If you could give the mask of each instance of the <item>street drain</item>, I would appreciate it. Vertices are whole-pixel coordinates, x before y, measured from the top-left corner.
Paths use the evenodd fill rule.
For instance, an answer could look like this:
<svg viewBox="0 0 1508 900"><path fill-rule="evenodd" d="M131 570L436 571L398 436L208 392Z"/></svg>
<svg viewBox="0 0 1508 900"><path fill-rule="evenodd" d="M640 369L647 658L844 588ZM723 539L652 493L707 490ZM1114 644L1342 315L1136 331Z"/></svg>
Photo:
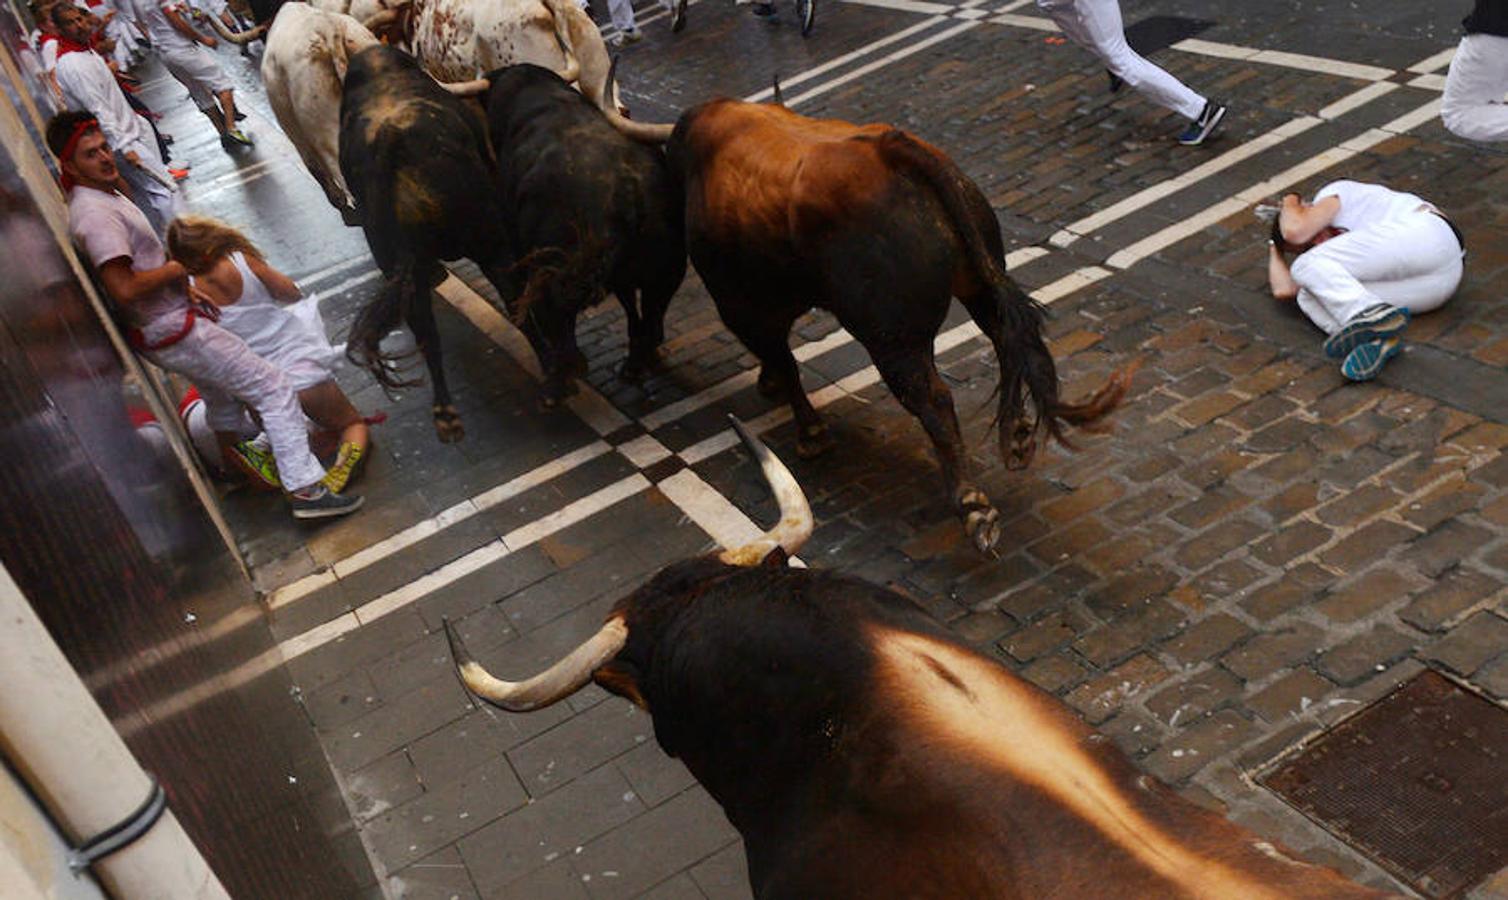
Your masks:
<svg viewBox="0 0 1508 900"><path fill-rule="evenodd" d="M1428 897L1453 898L1508 864L1508 711L1429 670L1347 720L1258 779L1261 784Z"/></svg>

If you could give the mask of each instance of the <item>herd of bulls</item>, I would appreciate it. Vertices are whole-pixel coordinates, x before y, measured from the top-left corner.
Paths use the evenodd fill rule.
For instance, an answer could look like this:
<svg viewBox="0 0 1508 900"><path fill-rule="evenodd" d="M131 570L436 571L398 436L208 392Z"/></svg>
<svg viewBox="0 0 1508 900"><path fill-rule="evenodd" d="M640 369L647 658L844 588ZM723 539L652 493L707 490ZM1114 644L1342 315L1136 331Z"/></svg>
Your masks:
<svg viewBox="0 0 1508 900"><path fill-rule="evenodd" d="M1128 368L1081 404L1060 400L1054 361L1043 340L1041 310L1006 275L1001 230L983 193L938 149L896 128L805 118L779 105L714 99L686 111L674 126L630 122L617 105L610 74L588 85L585 41L541 16L531 19L556 59L508 57L494 42L490 64L430 64L446 55L416 37L435 8L469 0L415 0L371 16L376 27L402 23L398 50L350 17L289 3L276 14L263 64L276 113L333 204L362 228L387 283L353 326L349 352L386 384L398 378L379 342L401 320L411 329L433 380L435 427L444 442L464 434L447 388L431 296L446 260L468 257L482 268L538 356L545 375L541 403L557 404L585 365L574 334L577 313L614 293L627 313L630 349L622 375L634 379L655 363L666 310L692 262L728 327L760 361L759 390L791 403L801 456L826 448L825 428L804 393L787 337L795 319L814 306L827 310L866 348L887 386L929 433L953 501L976 548L987 553L999 538L996 509L972 480L951 395L935 369L932 344L953 297L962 303L999 358L999 447L1009 465L1026 466L1039 439L1104 418L1128 391ZM464 684L476 695L513 712L543 708L593 681L650 712L660 746L686 763L744 837L754 893L760 897L1379 897L1182 799L1134 767L1054 699L944 633L899 596L851 577L787 566L813 525L804 493L778 459L734 422L781 504L781 523L756 543L668 566L617 605L599 632L547 671L516 684L493 677L450 635Z"/></svg>

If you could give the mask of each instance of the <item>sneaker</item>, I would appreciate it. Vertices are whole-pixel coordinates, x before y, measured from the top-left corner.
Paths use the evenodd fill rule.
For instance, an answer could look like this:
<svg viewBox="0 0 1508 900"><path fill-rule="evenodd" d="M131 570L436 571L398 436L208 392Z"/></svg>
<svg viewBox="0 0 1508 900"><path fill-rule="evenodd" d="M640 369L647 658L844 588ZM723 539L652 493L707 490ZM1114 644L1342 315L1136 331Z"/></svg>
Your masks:
<svg viewBox="0 0 1508 900"><path fill-rule="evenodd" d="M1377 304L1364 310L1352 319L1339 331L1327 338L1323 345L1324 354L1331 359L1343 359L1360 345L1388 338L1401 332L1409 323L1411 315L1408 309L1384 304Z"/></svg>
<svg viewBox="0 0 1508 900"><path fill-rule="evenodd" d="M796 11L801 24L801 34L804 38L809 35L815 23L816 7L817 0L796 0Z"/></svg>
<svg viewBox="0 0 1508 900"><path fill-rule="evenodd" d="M340 493L346 486L363 456L363 449L349 441L341 444L336 461L327 471L326 475L321 481L331 492Z"/></svg>
<svg viewBox="0 0 1508 900"><path fill-rule="evenodd" d="M752 4L751 11L756 17L767 19L771 19L776 16L776 10L773 2L756 2Z"/></svg>
<svg viewBox="0 0 1508 900"><path fill-rule="evenodd" d="M1124 80L1115 73L1107 69L1106 73L1108 77L1109 87L1109 91L1113 94L1119 92L1124 85Z"/></svg>
<svg viewBox="0 0 1508 900"><path fill-rule="evenodd" d="M281 485L274 456L270 451L249 440L242 440L233 445L228 455L232 463L257 486L269 489L279 489Z"/></svg>
<svg viewBox="0 0 1508 900"><path fill-rule="evenodd" d="M1207 102L1199 117L1191 122L1189 126L1176 138L1180 144L1187 146L1194 146L1203 143L1218 127L1227 111L1227 107L1212 100Z"/></svg>
<svg viewBox="0 0 1508 900"><path fill-rule="evenodd" d="M228 128L222 136L222 143L229 142L245 146L249 146L253 145L253 141L243 132L236 128Z"/></svg>
<svg viewBox="0 0 1508 900"><path fill-rule="evenodd" d="M673 4L671 11L670 29L672 33L679 33L685 27L686 21L686 13L688 0L670 0Z"/></svg>
<svg viewBox="0 0 1508 900"><path fill-rule="evenodd" d="M361 507L364 499L360 496L346 496L331 491L322 483L317 483L289 494L293 510L293 516L298 519L311 519L337 517L352 513Z"/></svg>
<svg viewBox="0 0 1508 900"><path fill-rule="evenodd" d="M643 39L643 35L641 30L636 27L628 30L621 31L608 42L615 47L621 47L637 43Z"/></svg>
<svg viewBox="0 0 1508 900"><path fill-rule="evenodd" d="M189 177L190 171L188 167L178 168L173 168L169 167L167 171L175 181L181 181Z"/></svg>
<svg viewBox="0 0 1508 900"><path fill-rule="evenodd" d="M1347 355L1341 366L1342 374L1349 380L1359 382L1372 380L1378 375L1388 360L1397 355L1401 347L1401 338L1394 336L1359 344Z"/></svg>

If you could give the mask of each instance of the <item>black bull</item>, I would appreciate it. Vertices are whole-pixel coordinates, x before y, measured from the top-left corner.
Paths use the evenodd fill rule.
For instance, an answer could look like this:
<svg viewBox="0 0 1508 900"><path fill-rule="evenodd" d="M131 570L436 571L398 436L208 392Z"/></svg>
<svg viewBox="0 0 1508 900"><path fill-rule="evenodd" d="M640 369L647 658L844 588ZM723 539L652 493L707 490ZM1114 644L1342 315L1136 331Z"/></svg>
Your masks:
<svg viewBox="0 0 1508 900"><path fill-rule="evenodd" d="M1143 774L1053 698L943 633L901 596L850 577L785 565L812 528L806 500L778 459L740 430L781 501L781 525L749 546L668 566L615 606L603 629L550 669L523 682L500 681L472 659L445 623L466 689L512 712L542 708L593 681L650 712L659 746L684 762L744 837L753 892L760 898L985 897L1379 897L1190 803Z"/></svg>
<svg viewBox="0 0 1508 900"><path fill-rule="evenodd" d="M490 73L486 123L481 109L442 90L406 53L378 45L351 56L341 104L340 162L371 250L388 283L357 318L348 341L350 356L387 386L404 385L379 342L402 319L410 327L433 382L435 427L442 442L458 441L464 434L460 414L451 403L429 291L445 275L440 261L469 257L492 283L539 356L546 377L542 396L547 406L560 397L583 362L573 334L576 314L612 289L628 313L630 349L624 375L632 378L653 362L668 302L683 278L686 264L676 192L660 150L634 143L613 130L595 108L552 73L534 66L516 66Z"/></svg>

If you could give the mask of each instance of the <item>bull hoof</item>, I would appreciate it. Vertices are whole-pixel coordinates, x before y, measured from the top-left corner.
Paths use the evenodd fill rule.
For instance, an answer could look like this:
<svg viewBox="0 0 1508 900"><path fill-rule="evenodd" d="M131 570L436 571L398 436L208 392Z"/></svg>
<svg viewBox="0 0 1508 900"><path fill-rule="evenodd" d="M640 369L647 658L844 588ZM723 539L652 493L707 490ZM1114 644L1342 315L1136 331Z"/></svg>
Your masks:
<svg viewBox="0 0 1508 900"><path fill-rule="evenodd" d="M802 429L798 436L796 451L799 458L810 459L821 455L830 449L833 443L825 424L819 424L810 428Z"/></svg>
<svg viewBox="0 0 1508 900"><path fill-rule="evenodd" d="M449 444L461 441L464 437L464 427L460 414L453 405L435 405L433 409L434 421L438 439L443 443Z"/></svg>
<svg viewBox="0 0 1508 900"><path fill-rule="evenodd" d="M650 373L660 367L660 360L657 352L652 352L645 354L632 354L626 359L619 372L620 379L626 382L635 383L641 382Z"/></svg>
<svg viewBox="0 0 1508 900"><path fill-rule="evenodd" d="M1005 463L1008 470L1023 470L1029 467L1034 457L1037 444L1033 429L1023 424L1018 424L1013 433L1005 457Z"/></svg>
<svg viewBox="0 0 1508 900"><path fill-rule="evenodd" d="M964 518L965 529L978 552L990 556L995 556L994 548L998 544L1001 534L999 522L999 514L985 493L973 487L963 487L958 494L958 507Z"/></svg>

